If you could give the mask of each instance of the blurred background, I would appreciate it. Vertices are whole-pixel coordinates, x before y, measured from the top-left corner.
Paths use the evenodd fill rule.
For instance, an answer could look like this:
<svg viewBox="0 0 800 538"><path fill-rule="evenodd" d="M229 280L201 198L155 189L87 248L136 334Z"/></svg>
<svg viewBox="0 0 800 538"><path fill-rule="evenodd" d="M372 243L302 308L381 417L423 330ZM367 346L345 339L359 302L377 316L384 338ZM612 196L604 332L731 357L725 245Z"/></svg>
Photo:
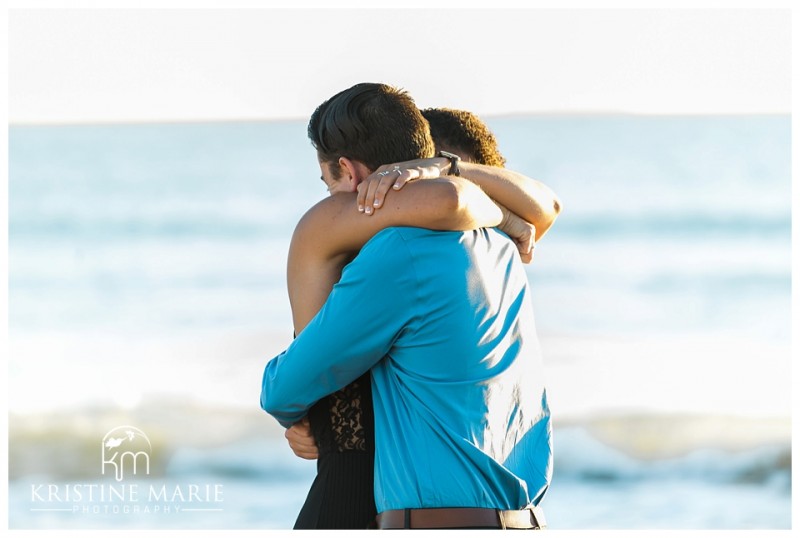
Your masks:
<svg viewBox="0 0 800 538"><path fill-rule="evenodd" d="M293 457L278 425L257 406L263 367L291 341L292 327L285 282L286 255L293 228L306 209L326 195L305 129L307 118L321 101L359 81L379 81L406 88L420 105L471 109L483 117L498 139L508 167L545 182L561 196L564 210L528 267L554 420L554 476L543 505L552 529L791 529L791 19L789 10L413 10L251 10L11 10L9 14L8 339L9 528L14 529L95 528L290 529L315 473L314 463ZM212 510L134 513L104 500L83 511L86 500L32 499L35 485L111 484L100 472L100 442L108 431L128 423L147 433L152 445L150 474L141 485L223 484L225 500ZM470 31L453 40L441 23ZM360 30L349 35L331 30L347 23ZM385 26L399 29L401 37L385 39Z"/></svg>

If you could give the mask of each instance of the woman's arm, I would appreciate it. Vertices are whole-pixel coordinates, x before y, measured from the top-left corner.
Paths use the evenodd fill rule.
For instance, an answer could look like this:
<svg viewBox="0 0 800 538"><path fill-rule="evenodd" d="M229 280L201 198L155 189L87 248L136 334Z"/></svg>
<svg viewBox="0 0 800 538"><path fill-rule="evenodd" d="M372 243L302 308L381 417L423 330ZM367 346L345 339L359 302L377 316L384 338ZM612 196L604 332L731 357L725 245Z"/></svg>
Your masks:
<svg viewBox="0 0 800 538"><path fill-rule="evenodd" d="M557 196L549 187L538 181L508 169L466 162L461 162L459 166L461 173L461 177L465 177L480 187L490 197L506 207L509 211L531 224L536 228L535 242L539 240L550 228L561 210L561 202Z"/></svg>
<svg viewBox="0 0 800 538"><path fill-rule="evenodd" d="M461 161L459 165L461 176L479 186L486 194L535 227L537 241L550 229L561 209L561 202L555 193L543 183L508 169ZM381 166L363 182L358 186L357 208L361 211L368 206L376 209L371 214L378 214L386 199L386 195L390 189L399 190L408 182L417 179L431 179L446 174L450 167L450 160L442 157L436 157Z"/></svg>
<svg viewBox="0 0 800 538"><path fill-rule="evenodd" d="M503 214L503 221L497 226L503 231L513 240L517 247L523 263L530 263L533 258L533 252L536 232L536 228L531 224L520 217L513 213L503 206L498 204Z"/></svg>
<svg viewBox="0 0 800 538"><path fill-rule="evenodd" d="M414 226L440 230L468 230L499 225L503 219L502 212L480 188L468 182L444 178L430 181L412 183L392 197L379 213L368 218L365 214L353 211L357 193L340 193L325 199L315 205L301 218L292 237L288 258L287 281L295 331L298 335L323 305L335 283L339 280L342 268L353 258L365 243L381 230L393 226ZM358 313L353 313L355 323Z"/></svg>

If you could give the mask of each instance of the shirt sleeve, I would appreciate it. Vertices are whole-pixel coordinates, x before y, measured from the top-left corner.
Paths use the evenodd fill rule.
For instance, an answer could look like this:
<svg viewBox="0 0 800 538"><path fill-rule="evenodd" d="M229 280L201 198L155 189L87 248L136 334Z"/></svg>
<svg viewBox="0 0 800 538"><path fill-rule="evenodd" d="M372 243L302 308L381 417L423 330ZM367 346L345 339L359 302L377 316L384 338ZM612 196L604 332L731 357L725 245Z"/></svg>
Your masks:
<svg viewBox="0 0 800 538"><path fill-rule="evenodd" d="M412 318L415 299L416 280L411 256L403 238L397 231L390 228L378 233L344 270L340 282L336 284L323 307L286 350L267 363L262 382L261 407L287 428L302 418L317 400L340 389L356 379L378 362L387 354L400 333Z"/></svg>

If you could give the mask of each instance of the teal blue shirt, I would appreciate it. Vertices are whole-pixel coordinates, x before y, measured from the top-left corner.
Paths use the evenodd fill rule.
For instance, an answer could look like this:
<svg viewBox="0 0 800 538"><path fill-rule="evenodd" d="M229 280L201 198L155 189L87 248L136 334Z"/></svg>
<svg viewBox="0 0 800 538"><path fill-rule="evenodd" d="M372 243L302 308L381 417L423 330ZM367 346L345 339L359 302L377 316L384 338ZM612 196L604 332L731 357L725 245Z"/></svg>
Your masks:
<svg viewBox="0 0 800 538"><path fill-rule="evenodd" d="M416 228L389 228L374 236L347 267L321 310L285 351L266 364L260 405L286 428L302 418L317 400L342 388L371 368L375 421L375 499L378 512L391 509L427 507L477 507L519 509L540 500L550 482L552 458L550 417L527 277L513 242L495 228L464 232L439 232Z"/></svg>

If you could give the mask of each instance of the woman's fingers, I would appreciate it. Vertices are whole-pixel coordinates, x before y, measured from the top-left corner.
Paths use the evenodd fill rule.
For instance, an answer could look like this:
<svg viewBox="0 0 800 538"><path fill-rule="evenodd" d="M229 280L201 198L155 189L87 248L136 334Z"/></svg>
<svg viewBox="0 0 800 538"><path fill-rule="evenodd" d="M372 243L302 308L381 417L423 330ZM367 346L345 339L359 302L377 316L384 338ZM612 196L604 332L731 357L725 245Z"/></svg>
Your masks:
<svg viewBox="0 0 800 538"><path fill-rule="evenodd" d="M383 206L388 192L392 190L401 190L406 183L426 176L424 171L418 167L405 168L401 165L382 165L357 186L357 205L358 211L370 215Z"/></svg>

